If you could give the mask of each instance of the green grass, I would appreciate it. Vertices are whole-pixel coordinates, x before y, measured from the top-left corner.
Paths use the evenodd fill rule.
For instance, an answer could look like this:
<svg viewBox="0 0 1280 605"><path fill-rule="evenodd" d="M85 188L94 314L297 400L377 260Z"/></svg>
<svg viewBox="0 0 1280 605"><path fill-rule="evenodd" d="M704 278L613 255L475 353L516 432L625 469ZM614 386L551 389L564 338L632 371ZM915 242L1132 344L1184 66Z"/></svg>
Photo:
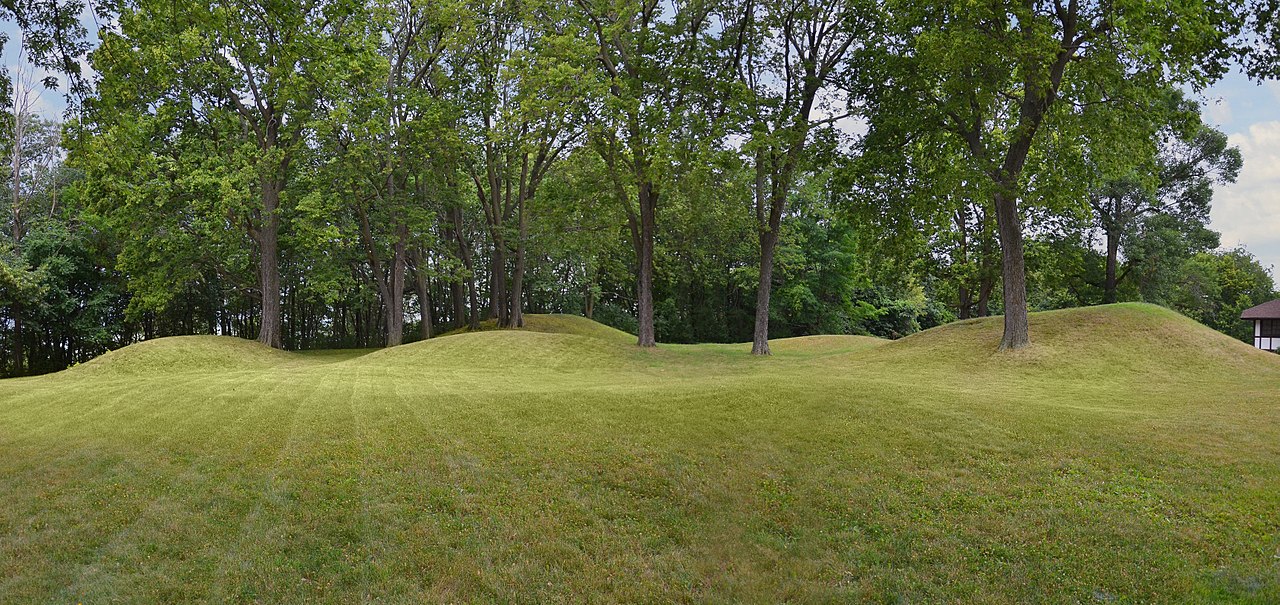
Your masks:
<svg viewBox="0 0 1280 605"><path fill-rule="evenodd" d="M817 337L775 341L772 359L751 358L748 345L633 347L629 336L575 317L530 316L528 330L458 334L373 353L283 354L239 340L209 337L166 339L135 345L58 375L0 382L0 603L707 602L1206 602L1280 603L1280 356L1259 352L1163 309L1141 304L1033 314L1031 350L998 354L999 318L953 324L893 342L857 337Z"/></svg>

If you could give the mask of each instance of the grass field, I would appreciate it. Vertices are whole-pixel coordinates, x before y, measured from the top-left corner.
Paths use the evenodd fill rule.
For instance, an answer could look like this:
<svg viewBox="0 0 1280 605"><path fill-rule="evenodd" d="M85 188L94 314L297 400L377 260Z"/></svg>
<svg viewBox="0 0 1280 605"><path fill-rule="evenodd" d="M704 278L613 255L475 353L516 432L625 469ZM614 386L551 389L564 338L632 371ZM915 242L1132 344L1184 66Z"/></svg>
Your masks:
<svg viewBox="0 0 1280 605"><path fill-rule="evenodd" d="M578 318L533 315L528 330L466 333L375 352L282 353L225 337L183 337L141 343L54 376L0 381L0 603L843 602L927 603L1280 602L1280 356L1260 352L1156 306L1120 305L1032 315L1033 348L998 355L999 318L961 322L892 342L860 337L815 337L775 341L773 358L751 358L748 345L664 346L654 352L636 349L630 336Z"/></svg>

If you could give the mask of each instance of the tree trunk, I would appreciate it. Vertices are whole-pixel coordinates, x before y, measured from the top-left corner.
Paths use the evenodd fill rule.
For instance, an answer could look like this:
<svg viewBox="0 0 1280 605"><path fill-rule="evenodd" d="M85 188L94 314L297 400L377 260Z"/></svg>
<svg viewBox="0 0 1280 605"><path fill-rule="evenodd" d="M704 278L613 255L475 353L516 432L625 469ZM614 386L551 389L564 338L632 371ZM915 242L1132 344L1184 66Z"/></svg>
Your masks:
<svg viewBox="0 0 1280 605"><path fill-rule="evenodd" d="M278 349L282 348L279 270L278 261L279 202L283 184L280 180L273 178L264 179L262 190L262 213L258 229L259 257L259 275L261 291L262 315L258 341L268 346Z"/></svg>
<svg viewBox="0 0 1280 605"><path fill-rule="evenodd" d="M415 282L418 299L421 312L421 324L420 328L422 340L432 339L432 320L431 303L427 278L427 273L424 256L420 250L414 250Z"/></svg>
<svg viewBox="0 0 1280 605"><path fill-rule="evenodd" d="M391 270L384 306L387 314L385 323L386 329L386 347L397 346L403 343L404 310L403 306L406 264L407 227L401 223L398 229L398 238L394 248Z"/></svg>
<svg viewBox="0 0 1280 605"><path fill-rule="evenodd" d="M465 238L463 230L462 212L460 207L452 207L450 212L460 255L466 272L470 276L467 285L470 306L468 324L471 329L478 329L479 323L479 299L478 286L471 249ZM459 322L463 321L459 317Z"/></svg>
<svg viewBox="0 0 1280 605"><path fill-rule="evenodd" d="M526 248L525 241L527 237L527 220L522 193L522 197L518 207L518 239L516 249L515 265L513 270L510 297L510 326L519 328L523 327L523 280L526 262Z"/></svg>
<svg viewBox="0 0 1280 605"><path fill-rule="evenodd" d="M11 376L21 376L24 372L24 345L23 340L24 338L22 316L23 308L21 303L15 302L12 306L14 320L13 343L13 358L14 368Z"/></svg>
<svg viewBox="0 0 1280 605"><path fill-rule="evenodd" d="M449 284L450 292L450 297L453 311L452 324L456 329L466 325L466 306L464 288L462 282L456 279L451 279Z"/></svg>
<svg viewBox="0 0 1280 605"><path fill-rule="evenodd" d="M778 237L777 226L768 231L761 233L759 238L761 251L759 283L757 297L752 351L753 355L771 355L768 339L771 291L774 254Z"/></svg>
<svg viewBox="0 0 1280 605"><path fill-rule="evenodd" d="M498 325L503 328L510 327L507 300L508 293L506 275L506 263L505 242L499 238L495 238L492 262L492 271L491 308L490 313L492 318L496 318Z"/></svg>
<svg viewBox="0 0 1280 605"><path fill-rule="evenodd" d="M979 260L979 287L976 305L976 317L986 317L990 315L990 300L995 284L995 269L993 265L994 257L992 246L994 240L987 231L987 223L988 217L984 214L980 220L981 228L980 233Z"/></svg>
<svg viewBox="0 0 1280 605"><path fill-rule="evenodd" d="M639 185L640 227L639 248L637 252L637 263L638 347L656 347L654 320L653 289L653 256L656 215L657 192L653 191L653 183L644 182Z"/></svg>
<svg viewBox="0 0 1280 605"><path fill-rule="evenodd" d="M1106 233L1106 267L1103 303L1110 304L1117 302L1117 273L1119 238L1119 233L1109 229Z"/></svg>
<svg viewBox="0 0 1280 605"><path fill-rule="evenodd" d="M1016 350L1030 345L1026 291L1026 280L1023 237L1016 196L1011 193L1013 187L1005 186L995 194L997 225L1002 252L1004 319L1004 331L999 350Z"/></svg>
<svg viewBox="0 0 1280 605"><path fill-rule="evenodd" d="M984 274L981 279L978 299L976 305L976 313L977 317L986 317L990 315L990 295L994 288L994 278L988 274Z"/></svg>

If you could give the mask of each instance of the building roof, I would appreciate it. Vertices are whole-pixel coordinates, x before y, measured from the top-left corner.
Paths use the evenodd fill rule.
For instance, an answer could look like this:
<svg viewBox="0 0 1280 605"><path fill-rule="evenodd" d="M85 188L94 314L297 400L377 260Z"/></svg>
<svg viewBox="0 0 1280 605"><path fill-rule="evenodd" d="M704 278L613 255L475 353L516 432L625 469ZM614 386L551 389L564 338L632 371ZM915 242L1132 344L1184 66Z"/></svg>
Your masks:
<svg viewBox="0 0 1280 605"><path fill-rule="evenodd" d="M1280 299L1276 299L1250 308L1243 311L1241 315L1241 319L1280 319Z"/></svg>

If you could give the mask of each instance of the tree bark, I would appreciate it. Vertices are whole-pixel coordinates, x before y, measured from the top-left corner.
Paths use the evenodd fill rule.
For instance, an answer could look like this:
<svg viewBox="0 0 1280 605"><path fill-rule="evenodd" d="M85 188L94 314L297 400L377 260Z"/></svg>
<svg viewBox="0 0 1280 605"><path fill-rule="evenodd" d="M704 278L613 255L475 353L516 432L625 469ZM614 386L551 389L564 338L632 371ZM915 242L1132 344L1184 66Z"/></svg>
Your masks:
<svg viewBox="0 0 1280 605"><path fill-rule="evenodd" d="M464 290L464 286L461 281L456 279L451 279L449 284L450 292L450 297L453 311L452 324L456 329L466 325L466 306Z"/></svg>
<svg viewBox="0 0 1280 605"><path fill-rule="evenodd" d="M1106 264L1103 303L1110 304L1117 302L1117 273L1119 238L1119 234L1112 230L1108 229L1106 233Z"/></svg>
<svg viewBox="0 0 1280 605"><path fill-rule="evenodd" d="M259 276L261 292L262 316L258 339L263 344L278 349L283 348L281 324L280 287L278 255L279 213L279 202L283 184L280 179L270 177L264 180L262 188L262 210L257 230L259 249Z"/></svg>
<svg viewBox="0 0 1280 605"><path fill-rule="evenodd" d="M524 206L524 202L522 198L519 203L518 214L519 227L515 264L513 271L510 295L510 311L509 326L518 328L523 327L523 281L526 263L527 218Z"/></svg>
<svg viewBox="0 0 1280 605"><path fill-rule="evenodd" d="M467 321L471 329L478 329L479 323L479 295L474 263L470 246L466 240L463 229L462 208L454 206L450 211L453 228L460 255L465 271L469 277L467 284L469 303L469 317ZM460 315L459 322L463 321Z"/></svg>
<svg viewBox="0 0 1280 605"><path fill-rule="evenodd" d="M768 338L772 276L774 253L778 239L777 226L760 234L761 262L755 317L752 352L753 355L771 355Z"/></svg>
<svg viewBox="0 0 1280 605"><path fill-rule="evenodd" d="M388 299L385 303L386 311L386 347L397 346L403 343L404 313L404 293L407 256L406 252L407 240L407 227L402 223L398 229L398 237L394 248L391 271L388 287Z"/></svg>
<svg viewBox="0 0 1280 605"><path fill-rule="evenodd" d="M432 338L432 321L431 302L427 280L427 272L424 256L420 250L414 249L415 284L421 312L421 320L420 331L423 341Z"/></svg>
<svg viewBox="0 0 1280 605"><path fill-rule="evenodd" d="M988 274L984 274L980 282L979 293L976 305L976 317L988 317L990 314L990 297L994 287L994 278Z"/></svg>
<svg viewBox="0 0 1280 605"><path fill-rule="evenodd" d="M656 347L654 319L653 288L653 259L657 195L651 182L642 182L639 187L640 230L637 254L637 273L638 347Z"/></svg>
<svg viewBox="0 0 1280 605"><path fill-rule="evenodd" d="M999 350L1015 350L1030 346L1022 226L1018 215L1017 198L1011 191L1012 187L1003 187L995 196L997 224L1002 251L1003 299L1004 303L1004 331Z"/></svg>
<svg viewBox="0 0 1280 605"><path fill-rule="evenodd" d="M491 267L491 274L492 286L490 294L490 312L491 318L495 318L499 326L504 328L509 327L509 317L506 306L507 296L505 243L499 238L495 238Z"/></svg>

